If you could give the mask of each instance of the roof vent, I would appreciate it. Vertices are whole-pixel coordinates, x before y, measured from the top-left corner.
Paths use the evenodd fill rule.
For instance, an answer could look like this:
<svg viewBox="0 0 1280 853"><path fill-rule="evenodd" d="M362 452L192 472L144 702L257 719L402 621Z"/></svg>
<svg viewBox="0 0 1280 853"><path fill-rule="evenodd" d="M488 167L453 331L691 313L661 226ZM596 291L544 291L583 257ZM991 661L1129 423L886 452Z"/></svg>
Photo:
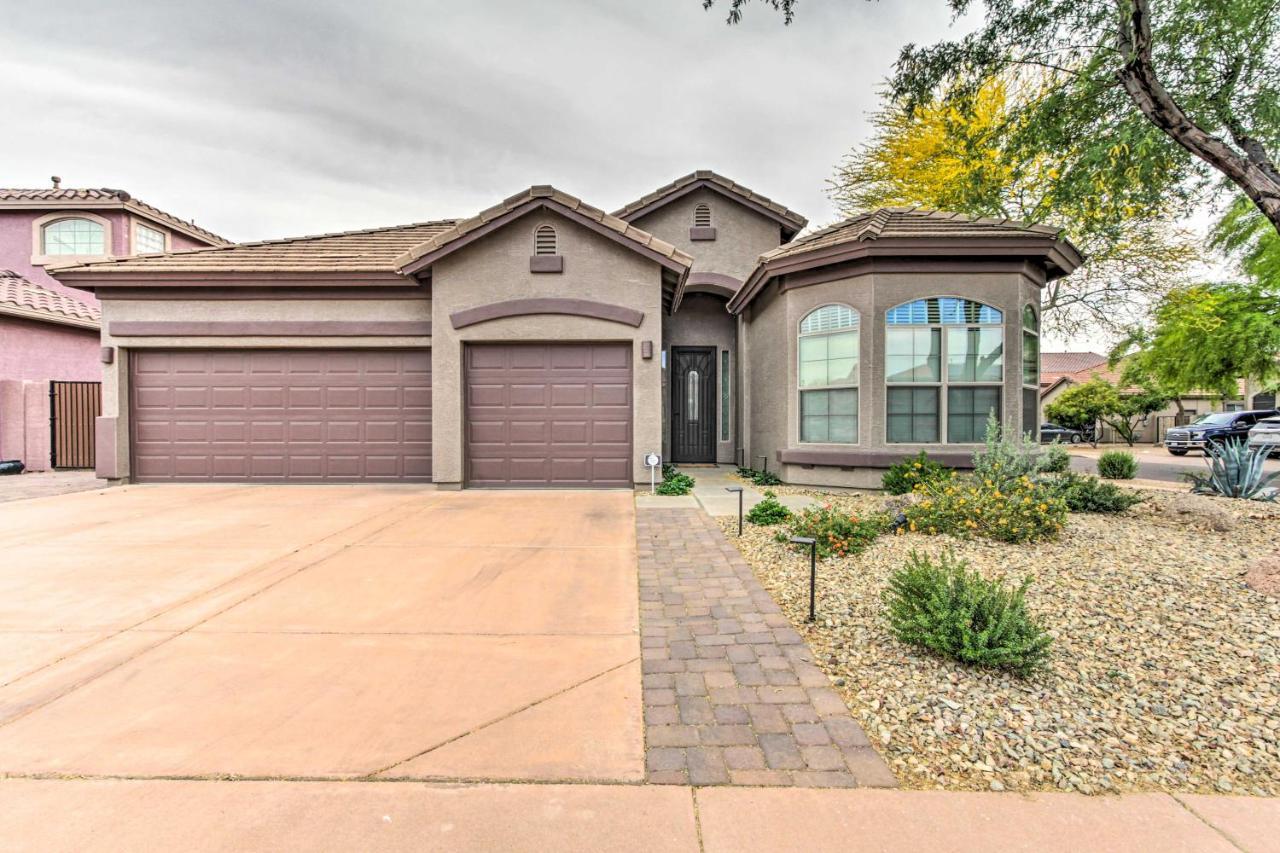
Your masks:
<svg viewBox="0 0 1280 853"><path fill-rule="evenodd" d="M55 175L51 177L52 186L55 190L60 188L61 178Z"/></svg>

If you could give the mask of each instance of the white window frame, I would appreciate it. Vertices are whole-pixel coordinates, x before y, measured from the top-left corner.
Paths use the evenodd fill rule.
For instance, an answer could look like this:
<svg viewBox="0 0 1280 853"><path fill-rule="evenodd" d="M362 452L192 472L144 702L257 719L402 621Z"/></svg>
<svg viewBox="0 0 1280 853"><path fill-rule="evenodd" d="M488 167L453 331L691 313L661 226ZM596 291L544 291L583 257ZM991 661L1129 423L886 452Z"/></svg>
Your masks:
<svg viewBox="0 0 1280 853"><path fill-rule="evenodd" d="M971 297L952 294L937 294L908 300L886 309L882 322L885 333L883 360L884 382L884 445L896 447L935 447L944 445L969 448L981 445L984 441L964 442L952 442L948 440L949 431L948 390L952 388L997 388L1000 406L999 415L1002 424L1007 415L1004 390L1007 378L1008 362L1007 347L1009 312ZM949 331L976 329L999 329L1001 344L1001 375L999 381L949 381L947 368ZM939 329L939 382L893 382L889 380L888 359L888 332L892 329ZM896 442L889 439L889 390L897 389L928 388L936 389L938 401L938 440L931 442ZM956 299L980 305L998 312L1001 317L1001 323L927 323L888 323L888 313L902 306L931 299Z"/></svg>
<svg viewBox="0 0 1280 853"><path fill-rule="evenodd" d="M91 260L108 259L112 257L113 234L110 220L90 212L71 209L55 212L39 217L32 221L32 264L42 266L49 264ZM72 219L81 219L93 222L103 229L103 250L101 254L54 255L46 254L44 250L45 228L57 222Z"/></svg>
<svg viewBox="0 0 1280 853"><path fill-rule="evenodd" d="M862 328L860 311L847 304L840 302L827 302L809 309L800 319L795 336L796 348L795 358L796 370L796 406L795 423L797 444L846 447L860 445L863 426L862 410L861 375L863 365L862 350ZM856 367L851 384L824 385L819 387L806 387L801 384L802 363L800 341L804 338L846 333L851 331L857 334ZM808 391L853 390L857 392L857 405L855 411L855 433L853 442L825 441L806 441L803 436L803 395ZM802 331L805 322L814 314L828 307L844 308L851 313L854 321L852 325L833 329L806 333Z"/></svg>
<svg viewBox="0 0 1280 853"><path fill-rule="evenodd" d="M138 248L138 234L140 229L146 229L160 235L162 239L163 247L157 251L144 254L161 254L171 251L171 241L169 232L148 222L135 218L131 221L131 243L130 247L132 254L137 255L143 254Z"/></svg>

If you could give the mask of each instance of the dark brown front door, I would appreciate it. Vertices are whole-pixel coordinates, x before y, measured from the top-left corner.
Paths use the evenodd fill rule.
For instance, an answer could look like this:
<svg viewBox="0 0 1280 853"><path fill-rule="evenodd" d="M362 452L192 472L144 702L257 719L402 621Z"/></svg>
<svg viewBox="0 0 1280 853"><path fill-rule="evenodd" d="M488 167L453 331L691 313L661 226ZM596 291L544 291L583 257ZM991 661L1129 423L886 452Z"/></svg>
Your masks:
<svg viewBox="0 0 1280 853"><path fill-rule="evenodd" d="M431 481L431 356L429 350L137 350L130 355L133 477L140 482L175 481L343 482L360 481Z"/></svg>
<svg viewBox="0 0 1280 853"><path fill-rule="evenodd" d="M672 396L672 457L674 462L715 462L715 409L716 397L715 348L675 347L673 351Z"/></svg>
<svg viewBox="0 0 1280 853"><path fill-rule="evenodd" d="M630 343L467 344L464 351L466 408L466 484L489 487L599 487L628 488L632 486L632 364Z"/></svg>

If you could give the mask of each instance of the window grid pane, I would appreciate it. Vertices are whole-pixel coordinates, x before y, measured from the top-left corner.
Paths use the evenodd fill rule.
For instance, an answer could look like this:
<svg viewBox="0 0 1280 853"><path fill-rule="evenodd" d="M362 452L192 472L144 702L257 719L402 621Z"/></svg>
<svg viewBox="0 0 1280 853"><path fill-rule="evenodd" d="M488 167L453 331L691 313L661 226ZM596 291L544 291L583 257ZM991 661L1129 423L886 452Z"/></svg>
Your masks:
<svg viewBox="0 0 1280 853"><path fill-rule="evenodd" d="M66 219L49 224L43 228L42 242L45 255L105 255L104 228L98 223L83 219Z"/></svg>
<svg viewBox="0 0 1280 853"><path fill-rule="evenodd" d="M963 382L1000 382L1003 377L1002 362L1003 332L1001 328L970 327L963 329L947 329L948 381Z"/></svg>
<svg viewBox="0 0 1280 853"><path fill-rule="evenodd" d="M887 441L891 443L936 443L939 439L939 388L908 388L892 387L888 389Z"/></svg>
<svg viewBox="0 0 1280 853"><path fill-rule="evenodd" d="M1038 336L1024 332L1023 337L1022 370L1023 385L1038 385L1039 379L1039 367L1040 357Z"/></svg>
<svg viewBox="0 0 1280 853"><path fill-rule="evenodd" d="M842 389L825 391L801 391L800 441L808 443L857 443L858 433L858 389Z"/></svg>
<svg viewBox="0 0 1280 853"><path fill-rule="evenodd" d="M989 414L994 414L998 421L1000 418L1000 404L1001 388L997 386L990 387L948 388L948 411L947 418L949 443L981 443L985 437L986 424Z"/></svg>
<svg viewBox="0 0 1280 853"><path fill-rule="evenodd" d="M163 253L165 249L164 233L140 224L135 227L134 254L146 254Z"/></svg>

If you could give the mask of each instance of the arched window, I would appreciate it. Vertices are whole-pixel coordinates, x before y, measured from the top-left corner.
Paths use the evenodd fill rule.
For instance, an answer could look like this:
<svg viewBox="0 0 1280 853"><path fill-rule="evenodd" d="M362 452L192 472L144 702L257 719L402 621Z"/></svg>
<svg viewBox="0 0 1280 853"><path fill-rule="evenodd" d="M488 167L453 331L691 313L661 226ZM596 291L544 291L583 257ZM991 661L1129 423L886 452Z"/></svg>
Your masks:
<svg viewBox="0 0 1280 853"><path fill-rule="evenodd" d="M534 251L535 255L557 255L557 239L556 232L553 226L545 224L537 227L534 236L535 244Z"/></svg>
<svg viewBox="0 0 1280 853"><path fill-rule="evenodd" d="M805 316L800 323L798 335L800 442L853 444L858 442L859 378L859 355L860 341L858 313L845 305L831 304L816 309Z"/></svg>
<svg viewBox="0 0 1280 853"><path fill-rule="evenodd" d="M106 254L105 239L105 230L102 224L88 219L78 218L67 218L53 221L43 226L41 233L41 246L43 254L49 256L98 256Z"/></svg>
<svg viewBox="0 0 1280 853"><path fill-rule="evenodd" d="M1000 419L1003 375L1003 312L973 300L952 297L935 297L902 304L886 312L885 369L887 389L887 441L893 443L940 443L942 426L945 422L947 443L981 443L989 413Z"/></svg>
<svg viewBox="0 0 1280 853"><path fill-rule="evenodd" d="M705 203L698 203L694 209L694 227L711 227L712 223L710 206Z"/></svg>
<svg viewBox="0 0 1280 853"><path fill-rule="evenodd" d="M1022 341L1022 433L1039 436L1039 391L1040 357L1039 320L1034 306L1026 305L1023 310Z"/></svg>

